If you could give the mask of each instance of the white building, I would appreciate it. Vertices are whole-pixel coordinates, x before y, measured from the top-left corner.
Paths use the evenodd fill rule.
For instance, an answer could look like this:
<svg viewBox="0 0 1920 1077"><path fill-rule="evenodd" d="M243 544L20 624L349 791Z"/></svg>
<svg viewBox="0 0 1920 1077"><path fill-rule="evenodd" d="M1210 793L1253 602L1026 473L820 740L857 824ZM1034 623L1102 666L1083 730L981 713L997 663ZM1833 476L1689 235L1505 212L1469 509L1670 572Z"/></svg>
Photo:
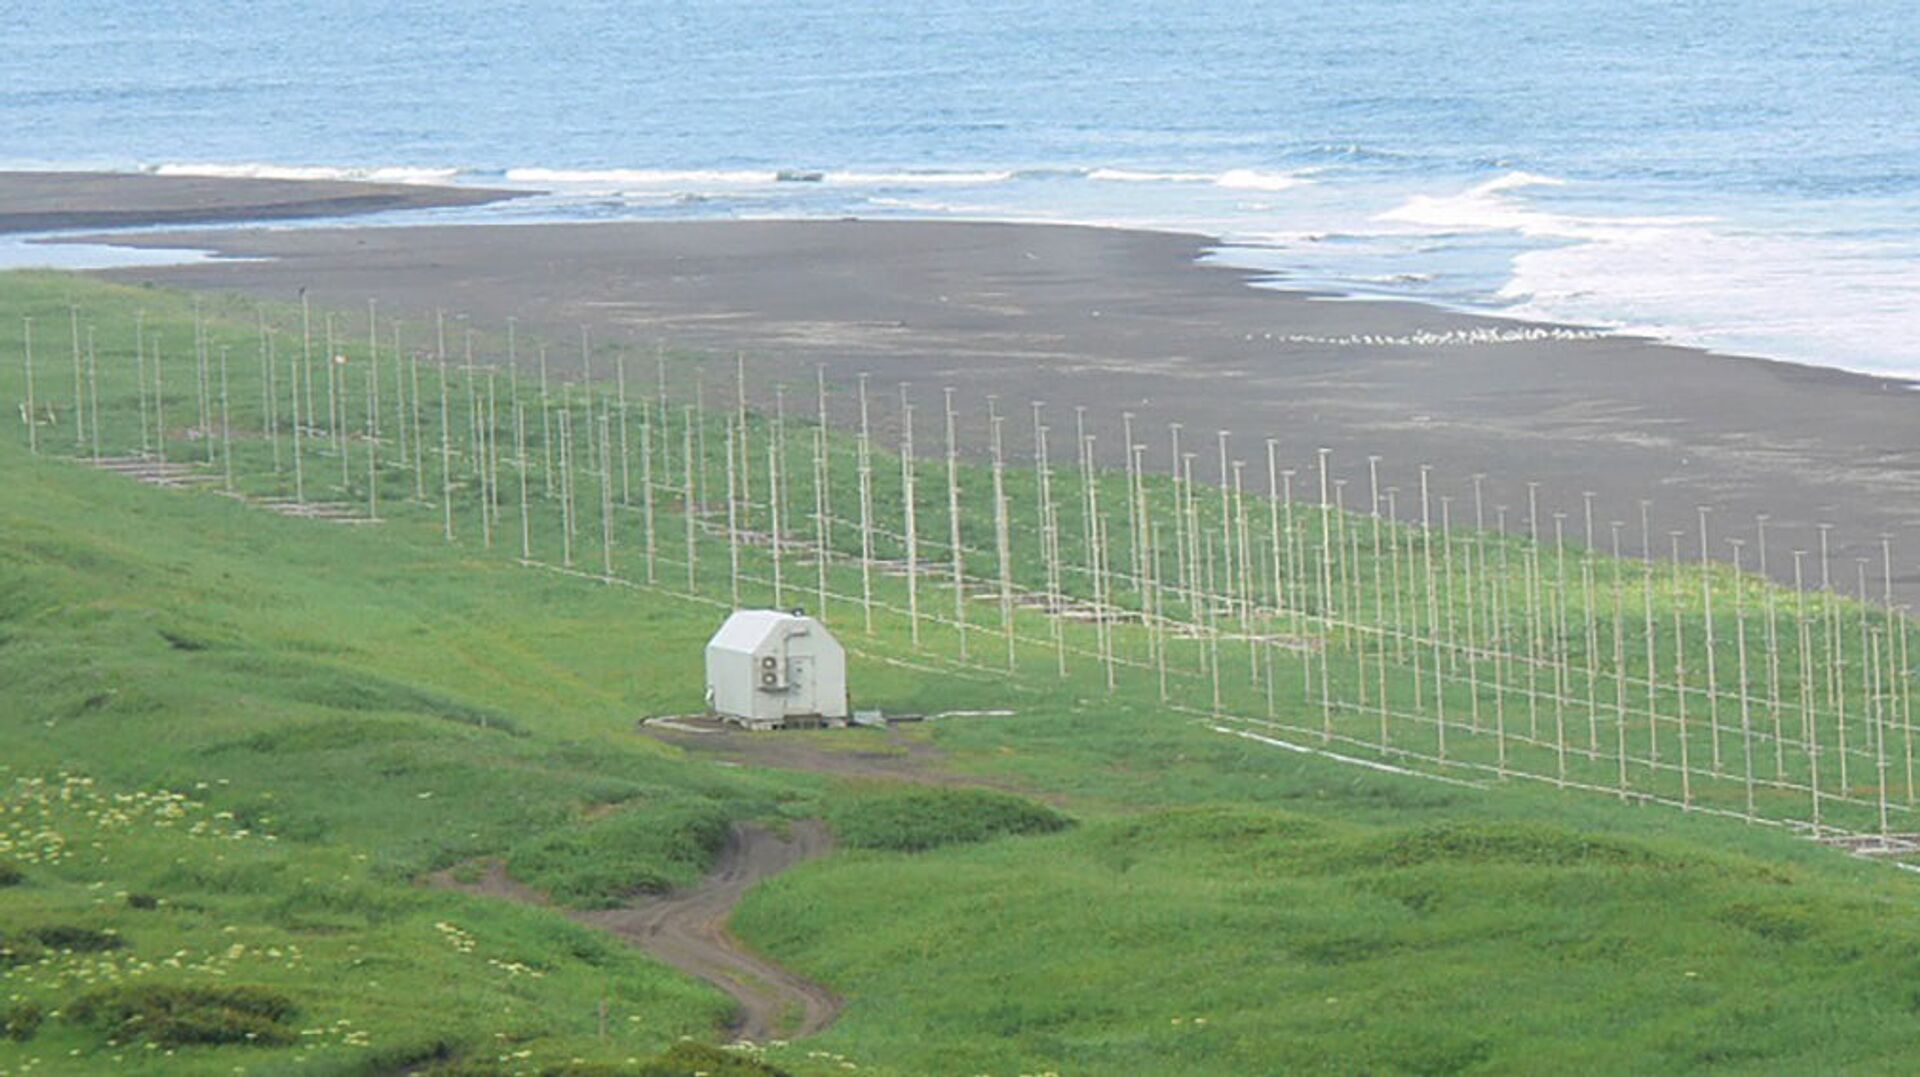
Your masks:
<svg viewBox="0 0 1920 1077"><path fill-rule="evenodd" d="M767 610L744 610L733 613L709 641L706 651L707 698L710 709L721 717L753 729L771 729L790 724L844 723L848 715L845 652L821 622L802 614Z"/></svg>

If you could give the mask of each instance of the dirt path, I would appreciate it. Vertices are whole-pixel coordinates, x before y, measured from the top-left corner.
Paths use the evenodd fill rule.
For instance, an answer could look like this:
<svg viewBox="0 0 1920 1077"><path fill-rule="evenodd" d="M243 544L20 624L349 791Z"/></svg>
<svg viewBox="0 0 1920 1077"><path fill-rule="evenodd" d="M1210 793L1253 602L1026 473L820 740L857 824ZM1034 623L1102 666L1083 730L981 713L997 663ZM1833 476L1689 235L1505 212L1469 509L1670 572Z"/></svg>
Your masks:
<svg viewBox="0 0 1920 1077"><path fill-rule="evenodd" d="M575 919L607 929L679 969L719 987L740 1002L741 1011L733 1032L736 1038L757 1042L784 1035L807 1036L827 1028L844 1004L833 992L749 951L728 931L727 922L745 891L755 883L829 851L833 842L825 825L816 819L793 823L789 840L757 825L736 825L714 871L693 888L620 908L581 913Z"/></svg>
<svg viewBox="0 0 1920 1077"><path fill-rule="evenodd" d="M734 765L810 772L848 778L949 785L988 783L946 773L941 769L942 753L923 738L912 737L896 726L883 731L845 730L828 733L753 733L707 719L677 720L674 726L643 722L638 728L641 734L676 746L692 754L717 759ZM838 738L829 743L820 737Z"/></svg>
<svg viewBox="0 0 1920 1077"><path fill-rule="evenodd" d="M589 911L561 910L570 920L607 930L670 965L719 987L740 1004L731 1032L734 1039L761 1042L781 1036L802 1037L824 1030L842 1010L843 1001L828 989L751 952L727 929L727 921L746 890L756 883L830 851L833 842L825 824L815 819L795 822L787 839L758 824L736 824L714 870L696 885L664 895L642 898L620 908ZM530 904L550 905L544 895L507 877L503 867L495 863L478 882L462 882L450 871L437 873L428 880L434 886Z"/></svg>

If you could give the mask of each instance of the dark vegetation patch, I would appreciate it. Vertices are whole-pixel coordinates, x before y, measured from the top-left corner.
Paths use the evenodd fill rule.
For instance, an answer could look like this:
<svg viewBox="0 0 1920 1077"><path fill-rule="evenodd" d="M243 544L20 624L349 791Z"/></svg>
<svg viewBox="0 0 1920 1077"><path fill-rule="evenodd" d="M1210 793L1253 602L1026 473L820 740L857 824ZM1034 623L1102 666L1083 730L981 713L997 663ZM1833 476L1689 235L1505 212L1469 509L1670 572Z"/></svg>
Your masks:
<svg viewBox="0 0 1920 1077"><path fill-rule="evenodd" d="M45 1008L33 1001L21 1001L0 1012L0 1033L13 1042L23 1043L32 1039L37 1033L46 1016Z"/></svg>
<svg viewBox="0 0 1920 1077"><path fill-rule="evenodd" d="M183 631L175 629L161 629L158 634L174 650L185 652L201 652L209 649L211 645L208 641Z"/></svg>
<svg viewBox="0 0 1920 1077"><path fill-rule="evenodd" d="M1243 848L1250 843L1293 843L1326 837L1330 828L1323 821L1287 812L1230 806L1202 806L1161 811L1130 819L1109 828L1114 840L1141 847L1187 849L1197 844Z"/></svg>
<svg viewBox="0 0 1920 1077"><path fill-rule="evenodd" d="M839 799L828 807L827 818L836 835L850 846L899 852L919 852L951 845L978 842L1005 835L1043 834L1061 831L1074 823L1070 818L1042 804L1010 794L974 789L912 789Z"/></svg>
<svg viewBox="0 0 1920 1077"><path fill-rule="evenodd" d="M1198 806L1151 812L1100 825L1088 844L1102 863L1119 872L1129 871L1144 860L1163 858L1225 860L1237 865L1256 861L1269 871L1289 871L1301 856L1325 846L1332 829L1320 821L1288 812L1236 806Z"/></svg>
<svg viewBox="0 0 1920 1077"><path fill-rule="evenodd" d="M703 1074L707 1077L787 1077L787 1072L747 1054L690 1041L682 1041L661 1055L642 1064L639 1071L640 1077L692 1077Z"/></svg>
<svg viewBox="0 0 1920 1077"><path fill-rule="evenodd" d="M1467 1072L1480 1066L1493 1056L1493 1044L1489 1039L1466 1031L1436 1029L1407 1030L1391 1037L1383 1046L1388 1071L1435 1077Z"/></svg>
<svg viewBox="0 0 1920 1077"><path fill-rule="evenodd" d="M1802 903L1742 901L1728 905L1715 915L1719 921L1773 942L1788 943L1799 942L1814 934L1820 925L1820 919L1811 906Z"/></svg>
<svg viewBox="0 0 1920 1077"><path fill-rule="evenodd" d="M288 1021L298 1010L290 998L260 986L213 986L142 985L116 988L83 996L66 1007L67 1018L125 1040L142 1040L166 1047L227 1044L283 1047L296 1041L297 1034Z"/></svg>
<svg viewBox="0 0 1920 1077"><path fill-rule="evenodd" d="M790 1073L746 1052L683 1040L656 1057L640 1061L637 1065L576 1061L550 1064L529 1070L524 1063L503 1063L488 1059L469 1059L450 1061L411 1071L421 1073L425 1077L504 1077L533 1074L543 1077L790 1077Z"/></svg>
<svg viewBox="0 0 1920 1077"><path fill-rule="evenodd" d="M0 861L0 888L11 887L21 885L26 879L24 871L17 865L9 861Z"/></svg>
<svg viewBox="0 0 1920 1077"><path fill-rule="evenodd" d="M523 728L505 714L358 669L344 668L327 663L279 654L236 654L223 661L226 667L253 679L270 680L276 696L335 710L354 712L412 713L428 716L455 723L501 732L518 737L527 736Z"/></svg>
<svg viewBox="0 0 1920 1077"><path fill-rule="evenodd" d="M538 836L513 849L507 858L510 875L551 895L557 902L578 907L610 907L637 893L661 893L700 877L728 839L733 813L720 801L683 796L638 800L603 817Z"/></svg>
<svg viewBox="0 0 1920 1077"><path fill-rule="evenodd" d="M358 749L372 745L424 739L428 736L422 728L397 720L365 718L355 716L292 722L209 748L209 755L238 749L269 755Z"/></svg>
<svg viewBox="0 0 1920 1077"><path fill-rule="evenodd" d="M154 895L146 893L136 892L127 894L127 907L138 910L156 910L159 906L162 900Z"/></svg>
<svg viewBox="0 0 1920 1077"><path fill-rule="evenodd" d="M117 950L125 947L126 943L118 934L74 925L49 925L25 930L22 937L51 950L94 953Z"/></svg>
<svg viewBox="0 0 1920 1077"><path fill-rule="evenodd" d="M1399 948L1396 942L1383 934L1360 934L1336 931L1305 933L1291 938L1287 944L1289 951L1303 961L1322 966L1341 966L1388 956Z"/></svg>
<svg viewBox="0 0 1920 1077"><path fill-rule="evenodd" d="M459 1056L460 1047L458 1043L444 1038L435 1037L424 1040L376 1049L368 1056L361 1072L373 1074L411 1074L434 1075L456 1071L444 1068Z"/></svg>
<svg viewBox="0 0 1920 1077"><path fill-rule="evenodd" d="M1427 865L1478 865L1497 864L1561 868L1565 867L1600 866L1676 869L1687 866L1683 861L1632 842L1588 834L1566 828L1528 823L1450 823L1417 829L1395 831L1356 850L1354 860L1362 867L1406 868Z"/></svg>

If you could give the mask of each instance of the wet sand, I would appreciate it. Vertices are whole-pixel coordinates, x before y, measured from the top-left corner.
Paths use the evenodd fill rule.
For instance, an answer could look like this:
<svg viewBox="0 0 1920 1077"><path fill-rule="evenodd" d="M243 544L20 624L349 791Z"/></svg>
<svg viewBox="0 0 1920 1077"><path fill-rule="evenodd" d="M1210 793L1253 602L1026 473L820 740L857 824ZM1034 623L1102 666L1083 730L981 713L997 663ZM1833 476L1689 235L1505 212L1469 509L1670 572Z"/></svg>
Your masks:
<svg viewBox="0 0 1920 1077"><path fill-rule="evenodd" d="M1379 454L1382 486L1397 485L1400 516L1418 516L1419 464L1431 464L1432 518L1438 524L1446 496L1455 525L1473 521L1472 475L1486 474L1486 521L1506 504L1511 529L1524 529L1528 482L1539 482L1541 532L1551 538L1553 512L1563 512L1570 541L1585 537L1584 491L1594 492L1595 545L1609 545L1608 521L1622 521L1622 550L1638 552L1640 499L1651 499L1656 553L1667 553L1667 529L1683 530L1682 553L1699 556L1698 505L1712 505L1710 549L1729 558L1728 537L1744 537L1753 564L1756 513L1769 512L1769 567L1786 575L1793 548L1817 549L1816 522L1835 524L1832 575L1852 590L1856 556L1871 557L1869 593L1879 595L1879 535L1893 533L1897 596L1920 602L1920 397L1901 381L1671 347L1631 338L1487 340L1487 334L1539 338L1536 327L1400 302L1350 301L1252 286L1251 273L1196 263L1211 243L1203 236L1042 225L846 221L587 224L178 233L131 240L144 246L191 246L275 261L116 271L117 278L292 298L301 287L349 312L378 297L383 311L461 311L492 325L517 314L523 336L546 333L557 363L577 363L579 325L633 348L635 377L648 383L655 342L715 353L705 376L712 393L730 392L733 350L749 354L756 406L769 406L775 380L791 383L809 410L814 366L824 364L842 406L858 372L870 372L886 430L898 409L897 381L912 382L923 448L939 437L940 387L952 385L968 443L984 445L985 394L997 394L1015 452L1030 444L1031 400L1046 400L1056 459L1069 459L1077 404L1107 459L1115 460L1122 412L1132 411L1152 469L1169 466L1169 421L1181 421L1197 477L1217 475L1217 431L1228 429L1249 488L1264 490L1269 436L1300 497L1318 498L1315 448L1327 447L1350 509L1367 506L1369 454ZM1353 342L1355 336L1407 340L1419 334L1455 334L1403 345Z"/></svg>
<svg viewBox="0 0 1920 1077"><path fill-rule="evenodd" d="M476 205L519 196L525 192L404 184L169 176L124 173L0 172L0 234L72 229L334 217L392 210Z"/></svg>

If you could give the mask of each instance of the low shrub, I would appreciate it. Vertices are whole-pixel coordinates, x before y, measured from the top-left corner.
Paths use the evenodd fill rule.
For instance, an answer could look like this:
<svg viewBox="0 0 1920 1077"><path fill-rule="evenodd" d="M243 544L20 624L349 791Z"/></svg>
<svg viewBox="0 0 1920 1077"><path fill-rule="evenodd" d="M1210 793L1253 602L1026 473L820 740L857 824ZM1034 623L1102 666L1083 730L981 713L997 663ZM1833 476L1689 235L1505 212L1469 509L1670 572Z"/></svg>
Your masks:
<svg viewBox="0 0 1920 1077"><path fill-rule="evenodd" d="M45 1010L39 1003L22 1000L0 1013L0 1031L8 1039L18 1043L24 1043L34 1037L45 1018Z"/></svg>
<svg viewBox="0 0 1920 1077"><path fill-rule="evenodd" d="M787 1071L775 1067L748 1053L691 1041L682 1041L660 1055L640 1062L637 1069L631 1065L577 1060L551 1064L530 1070L518 1064L509 1065L489 1059L466 1059L442 1062L413 1070L427 1077L497 1077L533 1073L541 1077L790 1077Z"/></svg>
<svg viewBox="0 0 1920 1077"><path fill-rule="evenodd" d="M1402 868L1435 863L1472 864L1504 864L1549 867L1598 866L1669 868L1684 866L1668 856L1632 842L1585 833L1568 828L1528 823L1452 823L1396 832L1368 846L1357 858L1366 866Z"/></svg>
<svg viewBox="0 0 1920 1077"><path fill-rule="evenodd" d="M26 877L24 871L15 864L8 861L0 860L0 888L15 886L22 884Z"/></svg>
<svg viewBox="0 0 1920 1077"><path fill-rule="evenodd" d="M1005 835L1053 833L1072 825L1071 819L1042 804L1015 795L975 789L914 789L851 798L835 802L827 812L830 825L841 840L854 847L903 852L919 852L950 845L978 842Z"/></svg>
<svg viewBox="0 0 1920 1077"><path fill-rule="evenodd" d="M116 933L71 925L50 925L27 930L24 935L50 950L80 952L103 952L124 948L126 942Z"/></svg>
<svg viewBox="0 0 1920 1077"><path fill-rule="evenodd" d="M140 910L153 910L158 908L160 900L156 895L135 892L127 895L127 904L130 908Z"/></svg>
<svg viewBox="0 0 1920 1077"><path fill-rule="evenodd" d="M515 878L550 894L557 901L577 907L609 907L637 893L658 893L695 880L708 868L727 840L730 830L729 811L719 802L688 798L676 800L632 803L603 818L553 831L514 848L508 856L508 872Z"/></svg>
<svg viewBox="0 0 1920 1077"><path fill-rule="evenodd" d="M659 1056L642 1064L639 1071L641 1077L694 1077L699 1074L708 1077L787 1077L786 1072L748 1054L690 1041L683 1041Z"/></svg>
<svg viewBox="0 0 1920 1077"><path fill-rule="evenodd" d="M81 997L66 1008L67 1017L78 1023L93 1026L123 1039L140 1039L165 1047L226 1044L282 1047L296 1041L297 1033L287 1022L297 1011L292 999L262 987L144 985L107 990Z"/></svg>
<svg viewBox="0 0 1920 1077"><path fill-rule="evenodd" d="M45 954L45 949L31 939L21 936L11 936L5 932L0 932L0 969L31 964L40 960Z"/></svg>

